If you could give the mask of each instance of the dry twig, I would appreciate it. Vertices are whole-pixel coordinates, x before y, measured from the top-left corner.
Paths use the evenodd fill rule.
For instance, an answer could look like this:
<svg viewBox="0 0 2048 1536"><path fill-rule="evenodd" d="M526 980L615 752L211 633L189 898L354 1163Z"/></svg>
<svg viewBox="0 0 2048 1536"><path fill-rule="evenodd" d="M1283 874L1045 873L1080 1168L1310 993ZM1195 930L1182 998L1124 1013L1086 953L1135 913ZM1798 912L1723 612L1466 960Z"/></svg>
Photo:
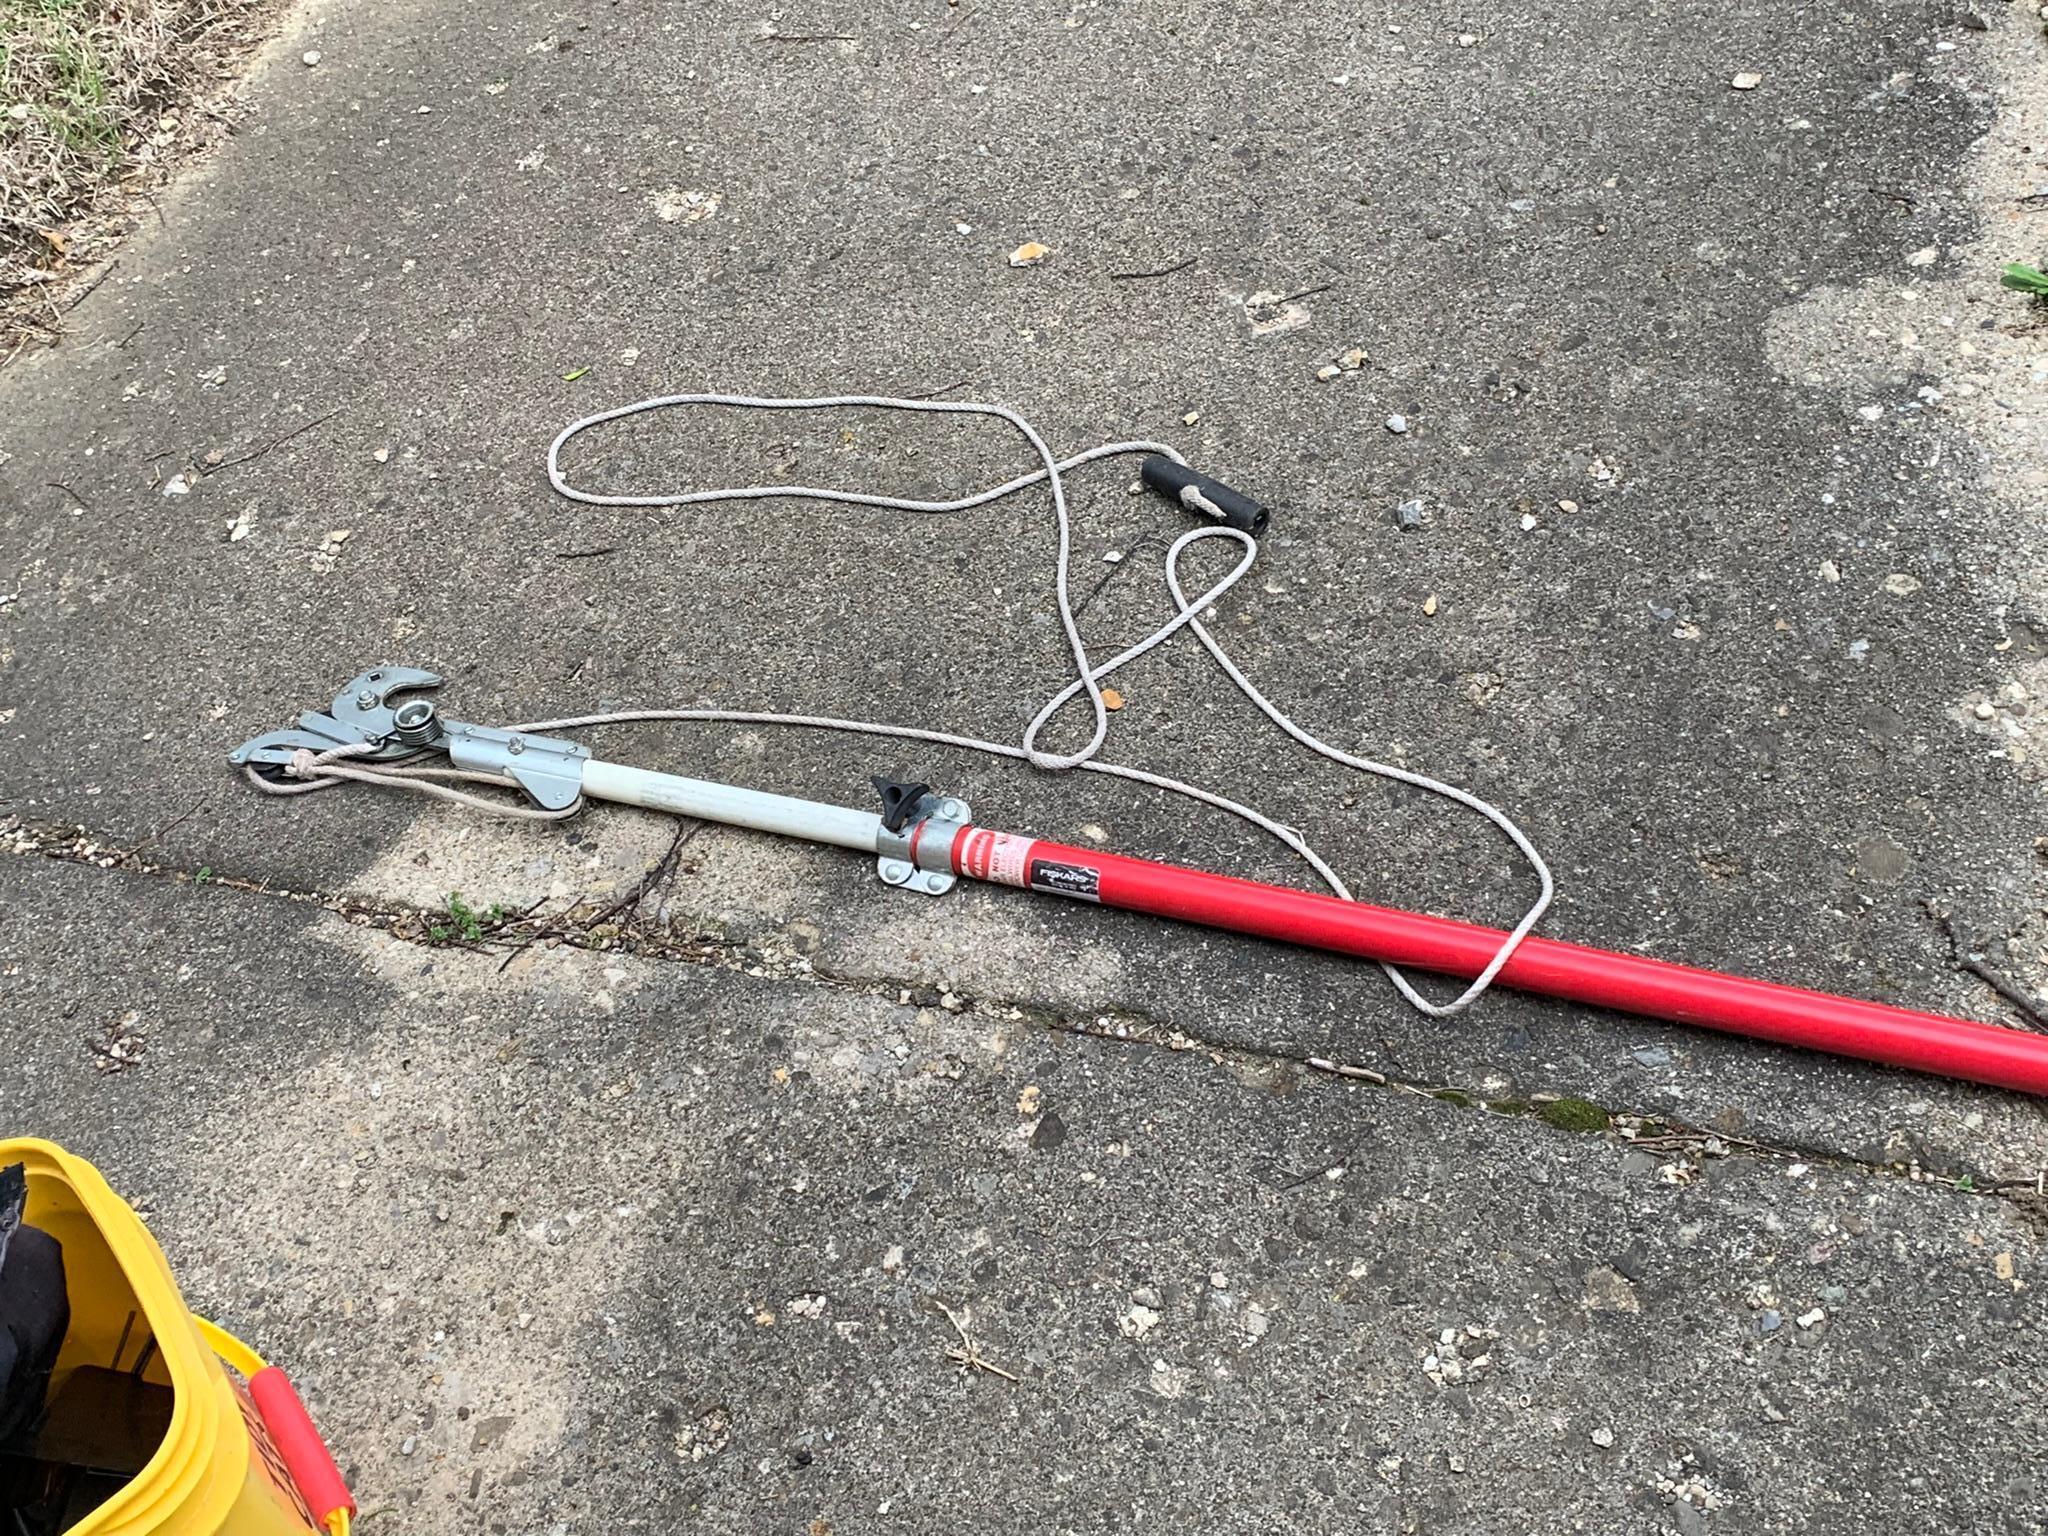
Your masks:
<svg viewBox="0 0 2048 1536"><path fill-rule="evenodd" d="M956 1330L960 1340L960 1345L947 1347L946 1357L960 1366L962 1374L978 1370L997 1376L1014 1384L1020 1383L1018 1377L989 1361L980 1354L978 1346L969 1333L961 1317L943 1303L934 1298L933 1302Z"/></svg>

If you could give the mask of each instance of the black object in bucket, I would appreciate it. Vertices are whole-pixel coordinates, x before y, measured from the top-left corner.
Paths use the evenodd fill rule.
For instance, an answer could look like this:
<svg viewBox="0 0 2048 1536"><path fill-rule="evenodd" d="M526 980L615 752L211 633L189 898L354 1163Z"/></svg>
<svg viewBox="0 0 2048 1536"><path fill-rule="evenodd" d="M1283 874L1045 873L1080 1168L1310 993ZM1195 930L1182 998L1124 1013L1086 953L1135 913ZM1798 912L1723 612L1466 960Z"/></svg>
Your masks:
<svg viewBox="0 0 2048 1536"><path fill-rule="evenodd" d="M43 1412L51 1374L70 1322L61 1245L51 1236L25 1223L26 1171L20 1163L0 1169L0 1446L34 1429Z"/></svg>

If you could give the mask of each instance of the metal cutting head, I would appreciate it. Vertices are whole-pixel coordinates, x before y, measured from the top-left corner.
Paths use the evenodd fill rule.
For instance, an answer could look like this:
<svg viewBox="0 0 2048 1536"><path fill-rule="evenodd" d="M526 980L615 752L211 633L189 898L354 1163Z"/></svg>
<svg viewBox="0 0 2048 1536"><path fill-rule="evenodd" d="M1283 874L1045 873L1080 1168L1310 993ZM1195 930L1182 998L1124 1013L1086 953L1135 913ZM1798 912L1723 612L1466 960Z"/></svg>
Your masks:
<svg viewBox="0 0 2048 1536"><path fill-rule="evenodd" d="M440 736L439 717L431 700L420 698L399 700L399 696L438 688L443 680L438 674L416 667L384 666L361 673L338 693L326 712L308 711L298 716L293 727L265 733L243 743L228 755L230 764L240 767L283 767L301 750L324 752L340 746L370 745L376 750L362 754L368 761L393 761L409 757L432 746Z"/></svg>

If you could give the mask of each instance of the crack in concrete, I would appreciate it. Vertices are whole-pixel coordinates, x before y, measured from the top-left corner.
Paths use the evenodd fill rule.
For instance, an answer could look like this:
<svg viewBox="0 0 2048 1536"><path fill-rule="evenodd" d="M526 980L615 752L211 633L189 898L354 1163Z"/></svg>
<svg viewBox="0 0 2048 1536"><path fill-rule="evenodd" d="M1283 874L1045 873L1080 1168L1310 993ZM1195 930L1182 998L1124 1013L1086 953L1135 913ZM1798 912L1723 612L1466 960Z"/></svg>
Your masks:
<svg viewBox="0 0 2048 1536"><path fill-rule="evenodd" d="M910 1006L974 1012L1058 1034L1175 1053L1201 1052L1215 1064L1269 1071L1285 1069L1418 1097L1567 1134L1611 1134L1620 1147L1660 1155L1659 1180L1677 1186L1695 1181L1709 1160L1738 1157L1848 1170L1947 1188L1962 1194L2001 1198L2048 1224L2048 1170L2029 1180L1976 1181L1972 1175L1924 1168L1917 1159L1878 1161L1793 1142L1761 1141L1694 1126L1666 1115L1614 1109L1568 1095L1538 1092L1525 1099L1493 1099L1453 1085L1408 1078L1329 1058L1209 1040L1164 1020L1124 1007L1080 1020L1029 999L961 996L913 975L880 980L822 970L793 948L785 953L760 937L743 941L721 933L653 931L631 920L667 857L624 902L577 901L552 914L393 907L333 894L282 889L262 881L141 860L139 847L111 848L83 826L38 825L12 816L0 821L0 852L126 874L179 881L306 905L418 947L506 953L501 972L531 948L564 946L592 953L711 967L759 978L796 982ZM1282 1187L1292 1189L1344 1168L1343 1157Z"/></svg>

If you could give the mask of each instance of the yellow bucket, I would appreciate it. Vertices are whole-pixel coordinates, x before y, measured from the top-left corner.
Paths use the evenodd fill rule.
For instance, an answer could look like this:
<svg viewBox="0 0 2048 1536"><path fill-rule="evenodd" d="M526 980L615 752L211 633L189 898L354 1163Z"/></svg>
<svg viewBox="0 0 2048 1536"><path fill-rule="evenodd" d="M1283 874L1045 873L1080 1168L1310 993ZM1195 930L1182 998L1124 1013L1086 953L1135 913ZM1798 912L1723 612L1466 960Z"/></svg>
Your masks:
<svg viewBox="0 0 2048 1536"><path fill-rule="evenodd" d="M145 1465L65 1531L74 1536L347 1536L355 1505L289 1382L240 1341L187 1310L161 1249L138 1216L90 1164L43 1140L0 1140L0 1167L25 1164L27 1183L26 1223L54 1237L62 1249L71 1320L50 1382L49 1403L59 1404L67 1392L115 1379L169 1390L168 1428Z"/></svg>

